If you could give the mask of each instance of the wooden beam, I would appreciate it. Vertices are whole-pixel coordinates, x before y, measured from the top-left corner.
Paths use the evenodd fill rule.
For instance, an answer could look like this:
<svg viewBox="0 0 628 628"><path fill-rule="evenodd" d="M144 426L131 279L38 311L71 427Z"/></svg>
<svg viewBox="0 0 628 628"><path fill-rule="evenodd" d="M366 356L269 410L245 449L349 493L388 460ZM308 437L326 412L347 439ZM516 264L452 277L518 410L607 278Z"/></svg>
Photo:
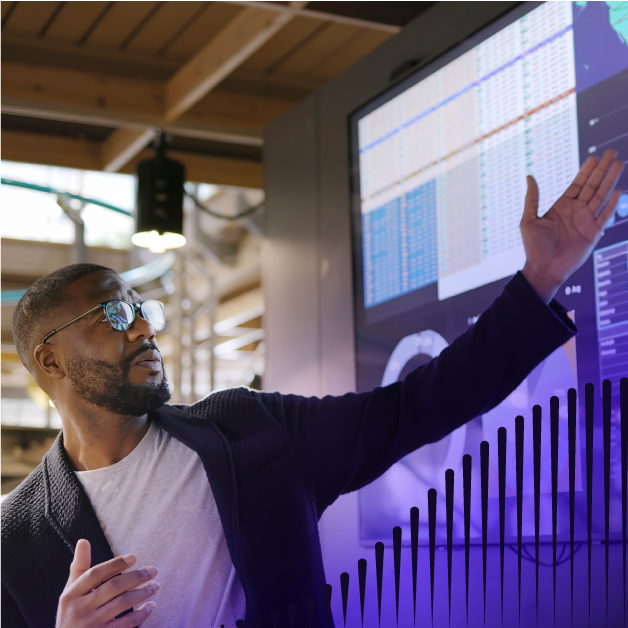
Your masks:
<svg viewBox="0 0 628 628"><path fill-rule="evenodd" d="M21 73L16 64L8 68L9 82L13 89L9 89L9 95L19 99L27 99L35 94L38 101L64 102L62 94L69 95L74 101L80 100L91 109L113 111L143 108L147 99L153 116L161 117L168 124L182 116L272 37L294 17L293 13L272 11L267 8L246 8L233 20L165 84L165 110L163 106L163 86L153 81L139 81L142 88L149 91L141 98L135 98L132 94L138 90L130 85L136 81L120 77L111 78L116 98L114 105L100 95L107 80L101 75L90 75L87 83L69 79L68 71L53 68L42 71L38 66L35 72L36 76ZM106 142L102 148L103 166L109 171L117 171L145 147L155 137L152 129L126 129L117 130ZM306 5L305 1L289 2L289 7L299 9ZM6 72L3 66L3 73L6 80ZM3 93L7 89L3 82Z"/></svg>
<svg viewBox="0 0 628 628"><path fill-rule="evenodd" d="M165 88L165 83L156 81L141 81L103 74L55 68L45 69L36 65L2 62L2 113L119 128L132 128L137 130L158 127L176 134L224 142L258 146L262 144L261 132L266 125L294 105L295 101L264 97L259 95L218 89L177 121L166 122L162 116Z"/></svg>
<svg viewBox="0 0 628 628"><path fill-rule="evenodd" d="M102 144L102 150L103 170L110 172L116 172L132 159L150 143L155 137L156 133L155 129L149 128L144 130L128 129L118 129Z"/></svg>
<svg viewBox="0 0 628 628"><path fill-rule="evenodd" d="M47 136L31 133L3 130L1 136L2 160L32 163L90 170L100 170L102 165L101 154L101 145L97 142L78 139L54 136Z"/></svg>
<svg viewBox="0 0 628 628"><path fill-rule="evenodd" d="M39 103L53 103L74 107L84 112L122 117L141 116L155 120L161 117L164 101L164 84L157 81L140 80L94 72L88 72L2 61L2 95L18 99Z"/></svg>
<svg viewBox="0 0 628 628"><path fill-rule="evenodd" d="M355 18L347 17L330 13L302 8L297 8L271 2L260 1L228 0L242 6L260 8L316 19L334 23L346 24L368 29L387 32L394 34L400 31L401 27L399 26Z"/></svg>
<svg viewBox="0 0 628 628"><path fill-rule="evenodd" d="M168 81L166 88L166 103L165 118L169 121L178 118L195 104L246 60L295 16L291 13L275 12L264 9L246 8ZM290 5L299 8L308 3L291 1Z"/></svg>
<svg viewBox="0 0 628 628"><path fill-rule="evenodd" d="M2 158L5 160L99 171L103 169L103 145L97 142L71 138L44 135L6 130L2 132ZM169 156L185 165L187 179L198 182L254 188L263 188L262 172L262 166L260 162L177 151L168 151ZM140 161L153 157L153 151L143 150L121 168L122 172L132 174Z"/></svg>
<svg viewBox="0 0 628 628"><path fill-rule="evenodd" d="M2 32L2 62L31 64L42 67L63 67L80 71L99 72L136 79L166 81L181 67L181 62L167 57L140 53L128 50L119 50L110 46L86 45L78 45L72 41L52 39L50 31L45 38L32 37L21 33L15 34ZM6 3L2 1L3 8Z"/></svg>
<svg viewBox="0 0 628 628"><path fill-rule="evenodd" d="M65 266L71 263L71 251L72 245L39 241L19 240L3 237L1 241L1 254L2 276L3 283L7 275L14 281L20 279L25 282L31 282L57 268ZM129 256L128 251L124 250L111 249L107 247L90 247L88 249L89 262L100 264L121 272L129 268Z"/></svg>
<svg viewBox="0 0 628 628"><path fill-rule="evenodd" d="M186 169L186 179L190 181L261 189L263 186L262 163L250 160L238 159L169 150L167 154L170 158L183 163ZM154 151L146 150L140 153L124 167L120 171L124 173L134 173L137 163L154 157Z"/></svg>

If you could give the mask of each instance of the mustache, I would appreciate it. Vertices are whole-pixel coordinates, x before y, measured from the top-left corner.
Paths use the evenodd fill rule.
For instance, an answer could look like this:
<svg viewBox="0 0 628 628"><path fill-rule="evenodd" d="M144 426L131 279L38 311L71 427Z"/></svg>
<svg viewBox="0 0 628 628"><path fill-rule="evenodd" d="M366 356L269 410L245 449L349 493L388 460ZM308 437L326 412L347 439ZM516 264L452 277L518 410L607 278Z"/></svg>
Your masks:
<svg viewBox="0 0 628 628"><path fill-rule="evenodd" d="M154 350L158 352L161 359L161 354L157 346L151 343L149 343L140 346L122 361L122 366L126 367L130 366L135 359L141 354L145 352L150 350Z"/></svg>

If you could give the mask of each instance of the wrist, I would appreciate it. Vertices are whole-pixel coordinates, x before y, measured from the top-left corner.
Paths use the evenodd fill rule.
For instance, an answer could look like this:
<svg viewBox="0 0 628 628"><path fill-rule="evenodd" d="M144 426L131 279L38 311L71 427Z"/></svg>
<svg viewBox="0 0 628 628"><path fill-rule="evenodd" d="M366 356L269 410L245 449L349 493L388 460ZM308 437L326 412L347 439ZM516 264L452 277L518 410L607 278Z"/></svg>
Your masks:
<svg viewBox="0 0 628 628"><path fill-rule="evenodd" d="M563 282L551 277L547 271L537 268L527 260L521 272L531 286L545 303L549 304L557 292L559 287Z"/></svg>

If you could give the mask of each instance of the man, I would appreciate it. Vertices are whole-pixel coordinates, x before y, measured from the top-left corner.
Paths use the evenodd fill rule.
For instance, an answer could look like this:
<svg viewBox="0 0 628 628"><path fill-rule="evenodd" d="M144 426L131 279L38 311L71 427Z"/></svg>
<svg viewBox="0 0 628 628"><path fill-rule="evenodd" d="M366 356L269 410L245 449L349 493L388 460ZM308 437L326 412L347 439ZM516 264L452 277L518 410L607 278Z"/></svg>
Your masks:
<svg viewBox="0 0 628 628"><path fill-rule="evenodd" d="M552 299L560 284L589 257L618 201L619 191L612 192L624 166L608 150L600 161L588 157L571 186L544 217L537 218L538 188L530 176L521 228L527 258L524 268L475 324L431 362L414 370L401 382L369 392L320 399L258 392L244 388L219 391L190 406L168 406L169 393L154 335L164 325L163 312L155 301L137 305L141 298L112 271L94 265L75 265L56 271L33 284L16 309L13 332L20 357L59 411L64 428L43 461L2 504L2 619L7 627L99 628L228 626L243 618L247 627L325 625L322 590L325 582L317 524L326 507L340 495L367 485L408 453L441 437L500 403L534 367L577 332L562 306Z"/></svg>

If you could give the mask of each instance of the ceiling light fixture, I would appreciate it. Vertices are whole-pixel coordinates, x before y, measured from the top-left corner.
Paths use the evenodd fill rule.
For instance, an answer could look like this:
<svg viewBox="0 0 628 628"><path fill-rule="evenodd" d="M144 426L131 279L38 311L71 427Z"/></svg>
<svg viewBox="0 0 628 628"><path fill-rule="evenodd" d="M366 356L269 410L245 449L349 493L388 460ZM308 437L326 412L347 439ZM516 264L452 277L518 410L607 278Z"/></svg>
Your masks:
<svg viewBox="0 0 628 628"><path fill-rule="evenodd" d="M183 234L183 208L185 173L185 167L180 163L165 157L166 141L165 135L162 131L157 141L155 158L142 161L137 167L137 197L136 232L132 237L133 245L146 248L155 253L161 253L168 249L177 248L186 244L186 239Z"/></svg>

